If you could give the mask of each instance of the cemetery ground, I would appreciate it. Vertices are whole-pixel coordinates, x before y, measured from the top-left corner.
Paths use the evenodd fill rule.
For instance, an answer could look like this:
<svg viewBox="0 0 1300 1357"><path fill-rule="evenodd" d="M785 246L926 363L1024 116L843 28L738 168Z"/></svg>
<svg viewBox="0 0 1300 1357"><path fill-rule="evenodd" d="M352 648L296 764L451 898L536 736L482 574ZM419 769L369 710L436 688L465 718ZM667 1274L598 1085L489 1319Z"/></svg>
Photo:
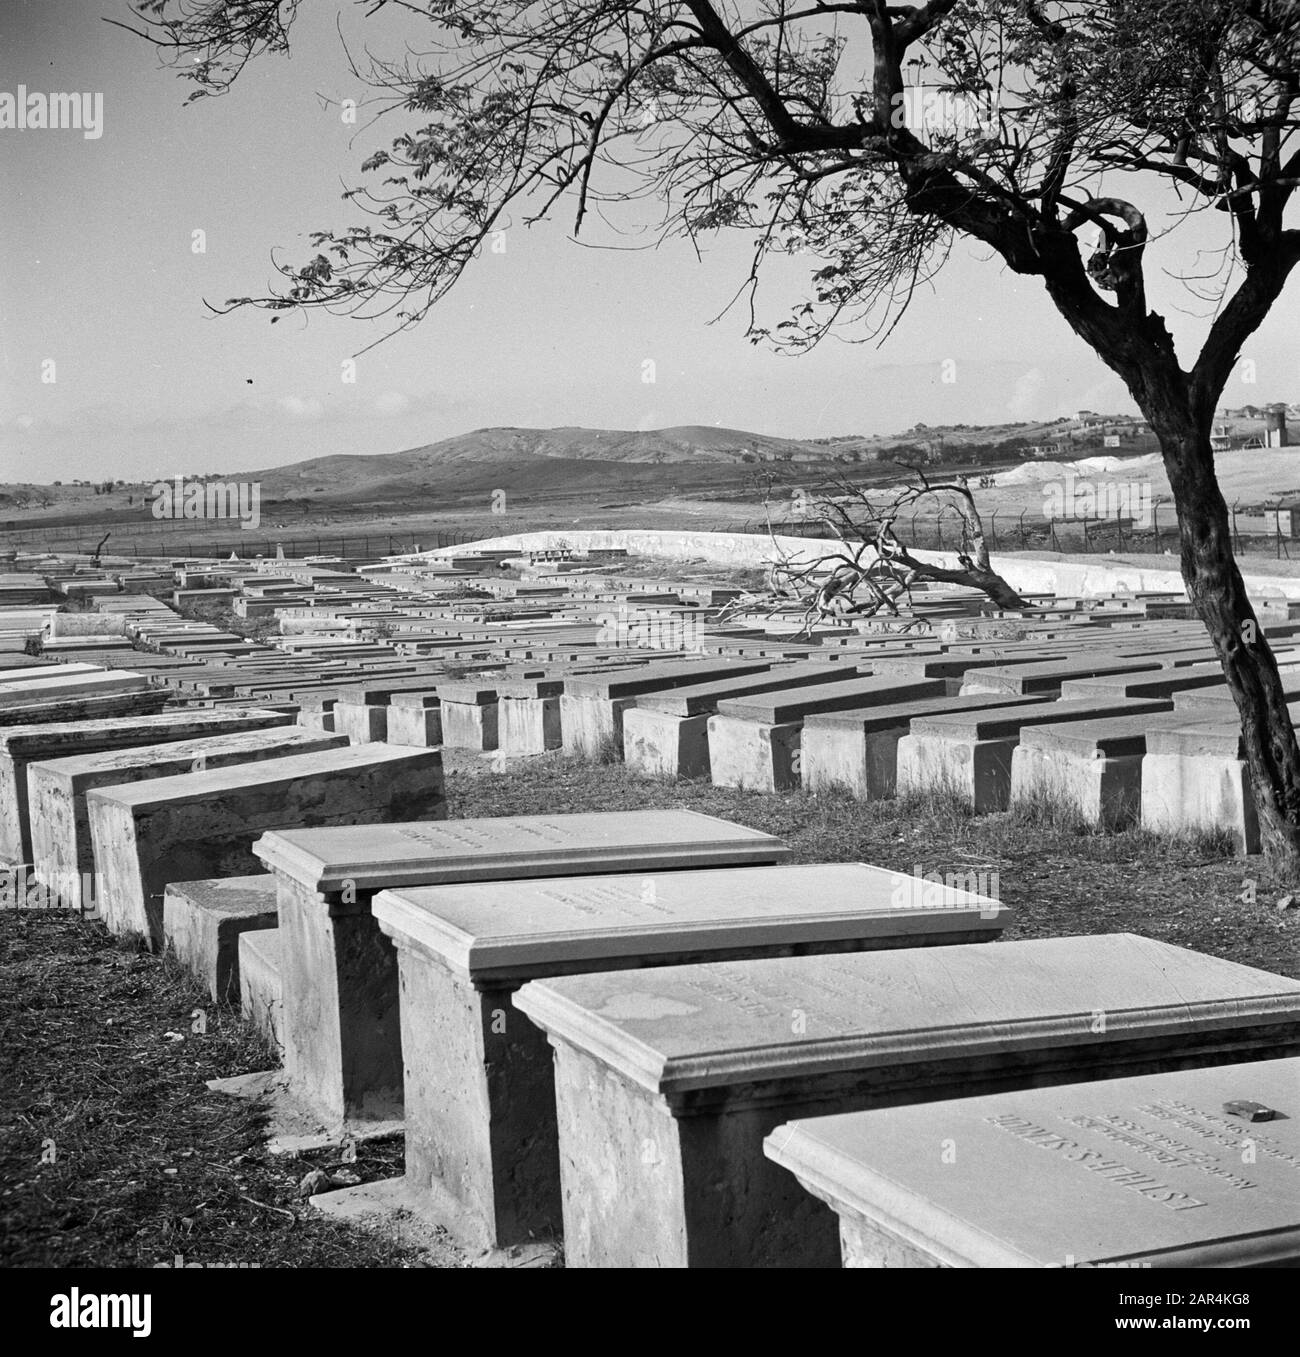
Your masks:
<svg viewBox="0 0 1300 1357"><path fill-rule="evenodd" d="M400 1139L332 1149L296 1158L270 1156L255 1106L208 1091L205 1081L272 1067L276 1058L255 1033L170 960L131 949L96 924L63 911L0 910L0 1036L5 1048L5 1122L0 1128L0 1173L10 1185L0 1200L5 1266L154 1266L174 1263L266 1267L457 1267L471 1261L444 1239L424 1231L391 1236L317 1215L305 1202L309 1191L400 1175L404 1159ZM1214 836L1164 838L1139 831L1095 833L1046 805L976 818L942 797L863 803L823 796L738 792L695 781L669 783L636 777L620 763L593 764L557 755L511 761L446 750L449 814L464 817L682 807L778 835L791 845L795 862L865 861L905 873L982 874L981 889L1016 907L1008 939L1129 931L1288 976L1300 976L1300 910L1258 859L1233 858Z"/></svg>

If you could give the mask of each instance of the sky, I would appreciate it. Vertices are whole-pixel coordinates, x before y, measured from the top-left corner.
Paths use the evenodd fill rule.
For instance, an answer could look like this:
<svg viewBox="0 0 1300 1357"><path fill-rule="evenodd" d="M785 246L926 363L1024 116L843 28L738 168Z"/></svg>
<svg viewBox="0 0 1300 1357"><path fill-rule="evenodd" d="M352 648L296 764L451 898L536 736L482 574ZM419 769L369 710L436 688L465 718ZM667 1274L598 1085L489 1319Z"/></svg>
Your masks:
<svg viewBox="0 0 1300 1357"><path fill-rule="evenodd" d="M191 85L160 65L150 46L104 20L131 18L126 0L0 0L0 95L26 90L103 96L100 136L73 129L0 128L0 482L152 477L260 469L333 453L385 454L487 426L653 428L703 423L792 438L899 432L915 424L1049 419L1077 410L1134 411L1122 385L1056 315L1035 279L1019 279L976 247L963 244L883 345L829 341L807 356L787 357L749 344L741 309L717 319L746 275L752 239L733 233L697 255L681 241L652 250L600 249L574 242L572 206L541 226L511 225L503 254L485 253L423 323L363 354L385 328L323 313L270 320L263 310L216 316L204 305L267 289L274 255L299 264L311 256L307 233L357 220L340 193L361 180L360 163L392 138L395 122L345 124L338 101L368 96L350 72L339 30L353 48L392 54L420 35L421 21L393 5L367 20L369 5L325 0L301 7L289 57L266 57L248 67L227 96L184 104ZM1174 276L1202 267L1220 219L1203 213L1148 249L1149 293L1184 347L1204 333L1206 310ZM1300 398L1300 325L1293 291L1246 348L1256 381L1224 393L1227 405ZM766 316L781 320L815 263L783 258L766 285ZM345 382L345 360L355 357L355 381Z"/></svg>

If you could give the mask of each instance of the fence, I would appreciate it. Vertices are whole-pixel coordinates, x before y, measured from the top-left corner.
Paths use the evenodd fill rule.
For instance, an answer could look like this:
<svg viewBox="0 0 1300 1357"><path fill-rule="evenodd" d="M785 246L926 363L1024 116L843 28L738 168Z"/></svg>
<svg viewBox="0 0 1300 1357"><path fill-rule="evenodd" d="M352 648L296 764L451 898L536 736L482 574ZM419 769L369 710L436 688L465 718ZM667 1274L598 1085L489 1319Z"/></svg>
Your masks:
<svg viewBox="0 0 1300 1357"><path fill-rule="evenodd" d="M422 550L467 545L483 539L482 531L423 531L413 535L356 531L349 533L286 533L272 537L243 532L227 540L215 540L203 533L184 530L186 525L178 524L176 530L138 534L122 533L115 529L103 546L103 554L109 557L226 559L233 553L242 560L275 557L281 547L287 557L330 556L361 562L412 552L417 546ZM19 529L7 524L2 541L11 550L92 555L104 537L104 528L71 526Z"/></svg>
<svg viewBox="0 0 1300 1357"><path fill-rule="evenodd" d="M1150 525L1138 527L1130 518L1045 518L1028 510L1013 514L995 510L981 516L989 551L1048 550L1062 554L1108 552L1135 554L1161 554L1179 549L1180 534L1172 504L1152 505ZM893 521L894 534L905 547L918 550L956 550L962 543L962 520L955 510L937 514L919 514ZM1278 559L1291 559L1291 538L1282 533L1280 523L1271 531L1241 530L1240 519L1258 519L1235 504L1228 509L1233 547L1235 554L1275 554ZM828 520L813 515L779 521L749 520L739 525L719 525L716 530L778 536L832 538L834 534Z"/></svg>
<svg viewBox="0 0 1300 1357"><path fill-rule="evenodd" d="M413 534L369 532L309 533L287 531L274 537L242 532L228 540L214 540L181 520L163 530L132 534L115 528L102 550L110 557L224 559L233 553L241 559L274 558L281 547L289 557L332 555L359 562L421 550L471 545L487 536L482 530L418 530ZM1103 552L1160 554L1179 547L1179 530L1170 504L1152 506L1152 524L1143 528L1126 519L1047 519L1028 510L1015 514L994 510L982 516L989 551L1048 550L1064 554ZM55 525L21 528L9 521L0 539L9 549L87 555L93 554L105 534L102 526ZM919 550L954 550L962 543L962 523L955 510L935 515L920 514L894 520L894 533L904 546ZM830 538L834 535L826 519L811 515L768 523L766 519L718 522L705 531L784 536ZM1282 534L1279 516L1273 531L1241 530L1240 518L1258 522L1258 514L1249 514L1234 504L1229 510L1233 547L1237 554L1275 554L1278 559L1291 559L1291 538Z"/></svg>

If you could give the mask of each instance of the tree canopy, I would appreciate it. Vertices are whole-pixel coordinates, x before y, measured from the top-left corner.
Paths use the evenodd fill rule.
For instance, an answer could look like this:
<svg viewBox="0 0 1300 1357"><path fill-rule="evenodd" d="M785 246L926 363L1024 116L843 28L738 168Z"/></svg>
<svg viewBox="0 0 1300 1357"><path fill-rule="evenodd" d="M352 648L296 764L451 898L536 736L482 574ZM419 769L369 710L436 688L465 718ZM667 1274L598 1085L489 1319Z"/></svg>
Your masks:
<svg viewBox="0 0 1300 1357"><path fill-rule="evenodd" d="M841 322L855 335L878 332L943 261L956 232L986 244L1017 274L1042 276L1057 308L1132 388L1143 385L1141 357L1177 363L1166 327L1146 310L1144 271L1150 242L1141 197L1163 180L1191 211L1222 212L1227 230L1217 280L1221 304L1189 373L1197 401L1212 407L1244 340L1260 322L1300 255L1300 232L1282 223L1300 173L1295 98L1300 69L1300 12L1292 0L1105 0L1101 3L982 0L714 3L709 0L387 0L412 13L412 45L398 58L370 57L358 71L401 127L364 161L362 183L345 194L363 211L359 224L317 232L313 259L283 266L284 284L273 296L233 299L274 309L324 307L414 324L448 291L494 231L567 209L579 233L590 215L639 198L664 235L746 231L755 241L751 287L770 253L806 249L818 262L798 313L770 331L753 323L752 338L805 348ZM198 97L223 93L253 57L287 50L298 0L144 0L136 6L149 36L171 55Z"/></svg>

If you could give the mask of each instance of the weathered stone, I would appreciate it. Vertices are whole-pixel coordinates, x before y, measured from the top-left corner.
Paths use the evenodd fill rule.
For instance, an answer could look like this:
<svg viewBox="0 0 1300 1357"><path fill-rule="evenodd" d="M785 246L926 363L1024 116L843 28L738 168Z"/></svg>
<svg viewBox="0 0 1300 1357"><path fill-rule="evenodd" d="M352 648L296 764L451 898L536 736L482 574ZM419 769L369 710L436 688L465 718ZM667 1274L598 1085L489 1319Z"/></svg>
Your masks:
<svg viewBox="0 0 1300 1357"><path fill-rule="evenodd" d="M782 1122L796 1118L1300 1053L1300 983L1152 940L1121 934L1024 941L1012 944L878 952L613 972L529 982L515 995L515 1006L548 1031L554 1049L566 1260L573 1266L835 1266L839 1256L835 1217L762 1156L762 1140Z"/></svg>
<svg viewBox="0 0 1300 1357"><path fill-rule="evenodd" d="M388 711L386 739L390 744L418 747L436 747L442 744L440 704L436 692L395 694Z"/></svg>
<svg viewBox="0 0 1300 1357"><path fill-rule="evenodd" d="M884 799L895 795L898 742L907 735L914 717L974 710L993 710L1003 706L1026 705L1023 696L991 693L954 697L944 696L841 712L815 713L804 719L801 743L801 772L804 789L816 793L844 793L863 800Z"/></svg>
<svg viewBox="0 0 1300 1357"><path fill-rule="evenodd" d="M1262 1126L1230 1111L1240 1099L1293 1110L1300 1081L1300 1059L1234 1064L815 1118L782 1125L766 1137L765 1152L837 1213L845 1267L1110 1268L1223 1268L1294 1267L1300 1260L1300 1199L1295 1186L1300 1156L1300 1122L1290 1115Z"/></svg>
<svg viewBox="0 0 1300 1357"><path fill-rule="evenodd" d="M243 1017L266 1036L273 1045L282 1049L282 1006L280 973L281 935L278 927L240 933L238 940L240 979L240 1003Z"/></svg>
<svg viewBox="0 0 1300 1357"><path fill-rule="evenodd" d="M440 753L377 746L356 746L152 780L135 785L94 789L86 794L102 915L114 933L143 935L156 946L162 939L162 898L166 883L253 873L260 867L252 852L252 841L272 826L364 824L391 821L417 807L430 816L445 808Z"/></svg>
<svg viewBox="0 0 1300 1357"><path fill-rule="evenodd" d="M200 881L168 883L164 894L163 917L164 943L187 968L204 981L214 1000L233 1003L240 1002L240 937L249 930L275 929L277 922L274 877L267 872L254 875Z"/></svg>
<svg viewBox="0 0 1300 1357"><path fill-rule="evenodd" d="M626 967L679 965L704 960L770 957L992 939L1002 931L1010 912L993 899L858 863L659 874L651 877L592 876L392 890L375 896L371 911L397 947L401 973L402 1037L405 1065L407 1182L436 1217L476 1248L504 1247L559 1230L560 1180L550 1053L544 1034L515 1011L511 995L528 979Z"/></svg>
<svg viewBox="0 0 1300 1357"><path fill-rule="evenodd" d="M347 746L347 737L313 732L292 725L105 751L30 763L27 769L34 874L63 904L76 904L84 880L94 876L94 860L85 795L96 787L122 786L142 781Z"/></svg>
<svg viewBox="0 0 1300 1357"><path fill-rule="evenodd" d="M712 779L715 785L769 791L793 789L801 784L801 741L804 718L816 713L890 705L947 695L947 685L944 679L900 679L859 676L815 686L725 700L708 722L709 754Z"/></svg>
<svg viewBox="0 0 1300 1357"><path fill-rule="evenodd" d="M1260 851L1258 815L1243 746L1239 717L1221 720L1212 716L1197 720L1198 713L1177 713L1172 721L1148 733L1141 777L1141 815L1143 827L1157 833L1226 831L1239 853L1248 854Z"/></svg>
<svg viewBox="0 0 1300 1357"><path fill-rule="evenodd" d="M570 875L587 872L660 872L696 867L773 863L789 855L786 846L772 836L691 811L670 810L492 818L271 832L254 845L258 858L277 875L280 927L286 941L283 963L285 1070L295 1095L333 1121L391 1116L401 1099L402 1071L396 957L369 910L375 891L399 886Z"/></svg>
<svg viewBox="0 0 1300 1357"><path fill-rule="evenodd" d="M913 719L909 734L898 741L896 775L898 792L935 792L950 794L968 802L977 815L1006 809L1010 799L1012 757L1023 730L1032 726L1166 712L1172 709L1169 700L1115 700L1109 702L1057 701L965 714L943 714Z"/></svg>
<svg viewBox="0 0 1300 1357"><path fill-rule="evenodd" d="M32 856L27 797L27 766L33 762L146 744L273 727L292 726L292 715L248 707L217 711L196 709L149 715L116 717L102 720L26 725L0 730L0 860L16 863L30 863Z"/></svg>

